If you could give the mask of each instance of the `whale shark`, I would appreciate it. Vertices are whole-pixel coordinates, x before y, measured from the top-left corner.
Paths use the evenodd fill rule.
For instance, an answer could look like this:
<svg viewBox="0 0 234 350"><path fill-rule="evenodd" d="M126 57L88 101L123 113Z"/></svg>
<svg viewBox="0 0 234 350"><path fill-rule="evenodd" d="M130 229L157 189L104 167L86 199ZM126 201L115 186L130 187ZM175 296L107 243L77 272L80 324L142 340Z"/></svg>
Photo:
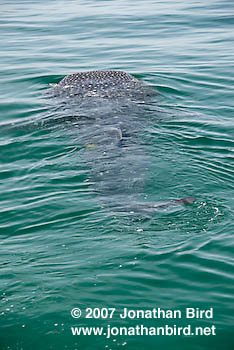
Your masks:
<svg viewBox="0 0 234 350"><path fill-rule="evenodd" d="M89 175L86 179L87 183L93 184L93 193L98 197L102 207L116 208L116 210L140 213L149 213L179 206L184 206L192 204L196 198L192 196L179 198L174 198L160 202L145 201L145 185L152 158L148 151L148 147L145 137L149 124L155 122L155 111L152 107L158 97L158 91L152 86L123 71L107 70L97 70L74 73L66 76L57 83L51 85L44 93L43 98L48 107L47 113L40 120L30 122L26 125L29 129L41 127L49 130L51 126L61 126L62 130L66 129L67 137L72 136L83 151L83 158L89 169ZM18 127L24 128L24 123Z"/></svg>
<svg viewBox="0 0 234 350"><path fill-rule="evenodd" d="M142 139L148 121L152 116L152 112L149 107L158 94L155 88L138 79L132 75L123 71L105 70L97 70L74 73L66 76L59 82L51 87L48 96L55 101L55 106L62 111L63 119L66 114L68 121L71 115L72 125L78 129L79 139L87 150L86 157L91 170L90 181L95 183L94 191L105 206L125 209L125 201L131 212L145 212L163 210L169 207L191 205L196 199L192 196L160 202L148 202L140 199L144 193L144 187L147 176L147 170L150 166L146 147Z"/></svg>

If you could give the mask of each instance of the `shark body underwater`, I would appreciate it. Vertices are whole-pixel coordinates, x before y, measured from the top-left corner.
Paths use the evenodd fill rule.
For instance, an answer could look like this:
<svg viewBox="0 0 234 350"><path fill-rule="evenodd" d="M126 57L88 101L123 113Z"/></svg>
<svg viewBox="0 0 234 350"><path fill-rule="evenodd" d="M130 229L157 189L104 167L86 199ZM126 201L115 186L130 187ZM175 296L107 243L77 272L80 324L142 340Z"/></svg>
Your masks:
<svg viewBox="0 0 234 350"><path fill-rule="evenodd" d="M147 123L154 118L154 114L149 108L158 93L155 89L131 75L122 71L100 71L93 71L81 72L64 77L61 81L48 90L48 98L53 101L53 105L58 121L63 120L71 126L77 136L85 151L85 160L90 168L90 182L94 183L94 191L98 196L103 206L136 213L152 213L157 210L180 205L186 205L194 202L195 197L190 197L169 200L164 202L145 202L144 193L145 181L147 177L147 169L151 166L147 152L147 146L143 140Z"/></svg>

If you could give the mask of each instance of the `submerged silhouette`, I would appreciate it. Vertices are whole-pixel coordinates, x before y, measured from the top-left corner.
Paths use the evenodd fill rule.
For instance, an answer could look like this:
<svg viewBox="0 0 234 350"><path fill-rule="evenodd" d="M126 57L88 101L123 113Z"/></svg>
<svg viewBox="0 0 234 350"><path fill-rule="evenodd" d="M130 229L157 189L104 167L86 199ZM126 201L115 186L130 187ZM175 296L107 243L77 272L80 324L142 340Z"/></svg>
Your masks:
<svg viewBox="0 0 234 350"><path fill-rule="evenodd" d="M56 109L59 105L63 116L68 120L72 120L72 124L78 128L79 140L87 148L86 159L91 169L90 178L95 184L95 191L104 205L124 210L128 207L128 210L136 212L154 211L180 205L192 204L196 197L189 197L161 202L148 202L138 198L144 194L144 186L146 175L146 171L150 164L147 153L147 148L142 139L147 121L151 119L153 114L149 107L157 93L155 89L127 73L120 71L113 71L94 71L82 72L66 76L49 90L49 97L54 97Z"/></svg>
<svg viewBox="0 0 234 350"><path fill-rule="evenodd" d="M67 135L75 138L77 144L84 150L83 155L85 161L90 170L90 174L86 180L93 184L93 191L97 194L102 206L122 211L148 213L172 207L194 203L195 197L188 197L160 202L145 201L145 193L144 189L147 178L147 171L150 167L152 157L149 153L149 146L144 138L150 124L155 125L155 103L158 93L154 88L127 73L120 71L95 71L81 72L64 77L59 83L55 84L45 92L44 99L47 103L49 108L45 114L36 120L14 125L13 129L23 129L34 130L40 127L48 130L57 126L67 130Z"/></svg>

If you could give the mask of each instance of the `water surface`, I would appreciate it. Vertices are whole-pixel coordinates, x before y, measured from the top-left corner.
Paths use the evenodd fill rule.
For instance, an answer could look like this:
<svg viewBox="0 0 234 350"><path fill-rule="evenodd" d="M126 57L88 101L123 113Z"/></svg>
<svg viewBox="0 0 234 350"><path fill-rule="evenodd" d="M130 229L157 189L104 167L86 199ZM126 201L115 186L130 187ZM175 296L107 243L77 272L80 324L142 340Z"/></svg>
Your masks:
<svg viewBox="0 0 234 350"><path fill-rule="evenodd" d="M0 339L1 349L127 349L185 349L200 350L215 349L232 350L234 345L233 330L233 295L234 267L233 253L234 173L233 91L234 45L233 41L234 7L230 1L95 1L3 1L1 3L1 88L0 98L1 116L0 151L1 233L1 332ZM90 142L85 131L90 125L82 119L82 132L70 122L58 121L65 111L56 111L42 98L50 83L56 83L67 74L94 69L124 70L154 87L159 93L152 103L130 111L125 117L126 128L124 146L101 144L98 132ZM117 313L112 320L72 318L70 312L76 306L84 312L87 307L115 307L119 312L125 307L133 310L158 308L183 310L187 307L214 310L213 319L141 320L120 319ZM216 336L118 336L108 339L104 336L73 336L70 328L76 326L137 326L162 326L166 325L216 327ZM135 201L158 202L187 197L196 196L196 201L191 205L156 211L135 212L132 208ZM40 121L46 116L54 118L56 123L41 127ZM20 123L21 128L8 128L13 123ZM105 170L110 171L111 177L101 177ZM108 111L112 122L114 113ZM119 211L119 202L124 204Z"/></svg>

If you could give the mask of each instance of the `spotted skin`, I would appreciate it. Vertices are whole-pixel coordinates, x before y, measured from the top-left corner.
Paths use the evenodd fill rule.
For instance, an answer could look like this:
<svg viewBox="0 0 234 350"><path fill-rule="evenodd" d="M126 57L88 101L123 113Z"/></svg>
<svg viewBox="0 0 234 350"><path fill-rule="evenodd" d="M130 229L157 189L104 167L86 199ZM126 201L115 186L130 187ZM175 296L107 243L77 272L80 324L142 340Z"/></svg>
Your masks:
<svg viewBox="0 0 234 350"><path fill-rule="evenodd" d="M99 70L101 71L93 71L81 72L69 75L62 79L54 88L54 92L55 96L75 97L75 96L83 98L85 97L108 98L120 98L122 97L131 99L138 98L143 99L150 94L156 94L155 90L124 71L115 71L109 70L105 71Z"/></svg>

